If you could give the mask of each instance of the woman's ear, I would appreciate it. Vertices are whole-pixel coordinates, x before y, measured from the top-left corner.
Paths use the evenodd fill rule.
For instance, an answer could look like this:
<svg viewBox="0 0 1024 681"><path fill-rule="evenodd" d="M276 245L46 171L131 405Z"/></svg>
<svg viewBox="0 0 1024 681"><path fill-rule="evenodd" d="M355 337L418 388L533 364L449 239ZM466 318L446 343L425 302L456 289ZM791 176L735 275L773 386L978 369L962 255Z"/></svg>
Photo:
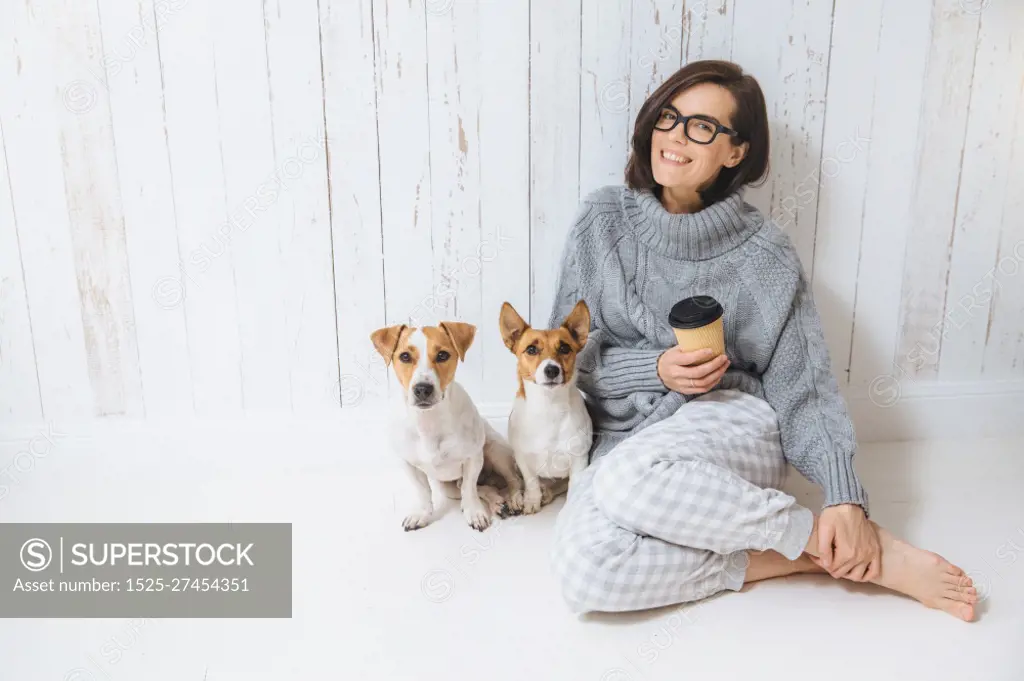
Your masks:
<svg viewBox="0 0 1024 681"><path fill-rule="evenodd" d="M749 142L744 142L740 144L732 146L729 156L724 164L728 168L734 168L744 159L749 149Z"/></svg>

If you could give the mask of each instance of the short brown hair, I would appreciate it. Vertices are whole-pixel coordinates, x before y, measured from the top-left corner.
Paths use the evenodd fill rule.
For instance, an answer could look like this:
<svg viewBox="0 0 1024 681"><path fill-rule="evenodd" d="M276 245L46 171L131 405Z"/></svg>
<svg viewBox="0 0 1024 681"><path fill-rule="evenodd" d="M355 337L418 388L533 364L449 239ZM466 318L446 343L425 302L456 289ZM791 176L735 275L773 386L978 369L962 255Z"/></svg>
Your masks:
<svg viewBox="0 0 1024 681"><path fill-rule="evenodd" d="M764 95L755 78L745 73L738 65L728 61L706 60L689 63L669 78L645 101L636 118L632 139L631 152L625 171L625 182L630 188L651 190L659 194L662 187L655 182L651 166L651 151L654 126L663 108L681 92L701 83L715 83L727 89L734 97L736 105L730 126L740 134L738 138L730 138L733 144L749 143L749 147L743 160L734 168L723 168L713 183L700 194L704 205L708 206L727 197L746 185L761 182L767 177L770 151L768 119Z"/></svg>

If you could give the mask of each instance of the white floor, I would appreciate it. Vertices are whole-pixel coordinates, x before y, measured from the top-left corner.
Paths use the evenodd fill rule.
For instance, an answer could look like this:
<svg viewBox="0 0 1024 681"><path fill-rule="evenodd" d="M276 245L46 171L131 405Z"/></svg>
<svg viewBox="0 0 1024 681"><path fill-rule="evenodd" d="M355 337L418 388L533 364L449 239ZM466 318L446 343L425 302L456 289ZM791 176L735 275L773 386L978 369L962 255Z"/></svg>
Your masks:
<svg viewBox="0 0 1024 681"><path fill-rule="evenodd" d="M0 522L288 521L294 523L294 617L290 620L0 620L0 679L7 681L212 681L272 679L323 679L413 681L440 679L631 681L690 678L734 679L945 679L991 681L1024 679L1024 463L1019 439L866 445L858 456L858 467L871 495L874 518L915 543L937 551L968 570L985 596L978 621L970 625L876 588L805 576L765 582L738 594L723 594L699 605L630 615L575 617L563 606L548 568L547 550L560 502L534 517L503 520L481 535L469 529L454 510L419 533L402 533L405 492L376 436L381 428L367 422L358 427L295 424L286 428L192 429L95 428L64 436L20 478L0 504ZM786 488L816 508L817 495L795 476ZM19 451L16 441L0 442L0 469Z"/></svg>

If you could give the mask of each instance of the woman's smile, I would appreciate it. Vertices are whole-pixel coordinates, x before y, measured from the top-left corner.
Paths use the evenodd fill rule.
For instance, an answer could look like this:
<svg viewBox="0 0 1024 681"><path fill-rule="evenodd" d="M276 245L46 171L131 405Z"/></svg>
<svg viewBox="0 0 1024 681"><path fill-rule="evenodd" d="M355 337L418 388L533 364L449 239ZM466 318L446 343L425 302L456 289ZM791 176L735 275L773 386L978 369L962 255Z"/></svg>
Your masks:
<svg viewBox="0 0 1024 681"><path fill-rule="evenodd" d="M675 152L665 149L661 149L661 160L671 165L680 166L688 164L693 160L686 156L685 156L680 153Z"/></svg>

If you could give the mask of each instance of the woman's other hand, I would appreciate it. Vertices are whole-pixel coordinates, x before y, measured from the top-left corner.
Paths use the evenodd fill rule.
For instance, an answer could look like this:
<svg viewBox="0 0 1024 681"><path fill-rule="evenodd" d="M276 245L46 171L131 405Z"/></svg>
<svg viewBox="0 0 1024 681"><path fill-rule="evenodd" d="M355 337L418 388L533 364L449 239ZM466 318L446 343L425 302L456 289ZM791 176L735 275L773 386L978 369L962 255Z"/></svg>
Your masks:
<svg viewBox="0 0 1024 681"><path fill-rule="evenodd" d="M711 358L714 353L709 348L693 351L685 351L677 346L666 351L658 358L658 375L667 388L673 391L688 395L703 394L713 389L720 381L730 364L728 357L724 354Z"/></svg>
<svg viewBox="0 0 1024 681"><path fill-rule="evenodd" d="M875 527L867 518L862 507L851 504L841 504L825 508L822 512L818 522L819 557L817 562L833 577L862 582L874 580L880 575L881 553L880 542Z"/></svg>

